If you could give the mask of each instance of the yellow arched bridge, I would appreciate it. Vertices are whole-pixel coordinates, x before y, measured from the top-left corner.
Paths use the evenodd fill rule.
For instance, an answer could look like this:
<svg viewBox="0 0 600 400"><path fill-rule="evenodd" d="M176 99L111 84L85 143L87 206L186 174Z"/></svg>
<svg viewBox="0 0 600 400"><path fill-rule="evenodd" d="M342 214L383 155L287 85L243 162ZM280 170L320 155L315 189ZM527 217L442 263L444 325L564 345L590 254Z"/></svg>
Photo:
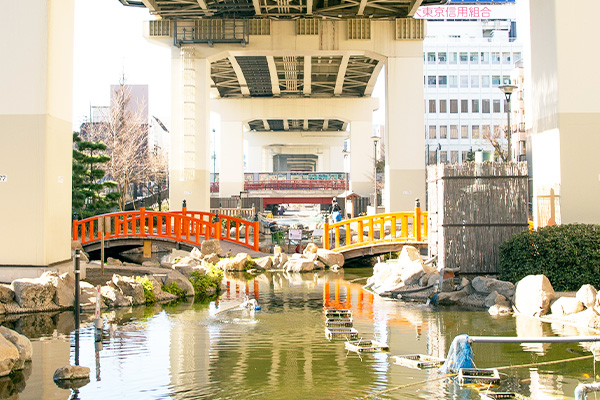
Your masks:
<svg viewBox="0 0 600 400"><path fill-rule="evenodd" d="M427 212L422 212L418 206L411 212L399 212L362 216L334 223L324 223L323 247L343 253L346 260L360 257L377 255L399 250L407 244L419 247L427 246L428 227L427 220Z"/></svg>
<svg viewBox="0 0 600 400"><path fill-rule="evenodd" d="M72 230L73 240L80 242L86 251L98 251L103 240L106 247L115 248L139 247L143 245L143 241L149 240L163 242L178 247L199 247L204 240L215 239L236 243L253 250L258 251L259 247L258 221L249 221L239 218L225 215L194 211L188 211L185 207L181 211L163 212L150 211L141 206L140 210L113 213L95 216L79 221L74 219Z"/></svg>

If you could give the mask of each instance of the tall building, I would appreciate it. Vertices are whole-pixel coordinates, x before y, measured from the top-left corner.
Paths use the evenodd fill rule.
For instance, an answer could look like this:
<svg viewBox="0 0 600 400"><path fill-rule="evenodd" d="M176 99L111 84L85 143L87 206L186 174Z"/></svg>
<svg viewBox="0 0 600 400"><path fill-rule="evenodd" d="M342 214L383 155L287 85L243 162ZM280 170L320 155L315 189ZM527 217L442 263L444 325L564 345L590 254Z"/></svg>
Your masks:
<svg viewBox="0 0 600 400"><path fill-rule="evenodd" d="M424 41L424 69L426 164L434 164L440 162L459 163L467 160L471 151L495 151L490 140L495 140L506 149L507 145L505 134L507 123L507 107L504 95L498 86L512 83L511 78L516 62L522 59L522 44L517 41L514 4L486 4L482 2L469 2L474 4L454 4L457 0L444 7L422 7L416 16L428 19L426 37Z"/></svg>

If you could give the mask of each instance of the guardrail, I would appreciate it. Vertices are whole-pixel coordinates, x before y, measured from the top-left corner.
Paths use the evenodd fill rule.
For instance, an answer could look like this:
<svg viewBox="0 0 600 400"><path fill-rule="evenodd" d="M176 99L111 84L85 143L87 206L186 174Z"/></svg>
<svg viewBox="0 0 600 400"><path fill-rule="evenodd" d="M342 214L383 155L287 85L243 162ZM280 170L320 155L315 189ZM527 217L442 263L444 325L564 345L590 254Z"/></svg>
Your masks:
<svg viewBox="0 0 600 400"><path fill-rule="evenodd" d="M399 212L362 216L330 224L326 222L324 225L323 248L341 251L359 247L383 243L411 243L418 244L426 242L428 235L427 212L422 212L418 205L413 212Z"/></svg>
<svg viewBox="0 0 600 400"><path fill-rule="evenodd" d="M180 211L170 212L162 212L148 211L143 207L136 211L131 211L112 213L95 216L79 221L74 219L72 229L72 240L80 241L82 245L101 240L104 231L104 239L123 238L150 238L154 237L174 240L200 246L203 240L216 239L232 242L258 251L259 245L259 221L249 221L239 218L223 215L218 215L206 212L188 211L184 208Z"/></svg>
<svg viewBox="0 0 600 400"><path fill-rule="evenodd" d="M347 190L349 187L347 180L265 180L261 181L244 181L244 190L312 190L316 189L327 190Z"/></svg>

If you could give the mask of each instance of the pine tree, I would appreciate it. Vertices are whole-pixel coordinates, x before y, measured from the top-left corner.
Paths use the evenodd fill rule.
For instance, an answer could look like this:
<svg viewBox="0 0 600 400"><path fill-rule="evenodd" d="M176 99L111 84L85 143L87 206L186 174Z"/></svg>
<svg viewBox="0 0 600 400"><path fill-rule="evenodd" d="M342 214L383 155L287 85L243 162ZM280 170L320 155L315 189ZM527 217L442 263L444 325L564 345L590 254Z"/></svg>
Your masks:
<svg viewBox="0 0 600 400"><path fill-rule="evenodd" d="M117 201L120 196L118 192L109 191L114 188L117 186L113 181L103 180L105 173L103 166L110 161L110 157L104 154L107 148L105 144L101 142L86 141L82 140L78 133L74 131L73 136L74 147L73 152L72 183L73 181L72 197L73 211L78 213L83 218L90 216L106 213L111 211L118 205Z"/></svg>

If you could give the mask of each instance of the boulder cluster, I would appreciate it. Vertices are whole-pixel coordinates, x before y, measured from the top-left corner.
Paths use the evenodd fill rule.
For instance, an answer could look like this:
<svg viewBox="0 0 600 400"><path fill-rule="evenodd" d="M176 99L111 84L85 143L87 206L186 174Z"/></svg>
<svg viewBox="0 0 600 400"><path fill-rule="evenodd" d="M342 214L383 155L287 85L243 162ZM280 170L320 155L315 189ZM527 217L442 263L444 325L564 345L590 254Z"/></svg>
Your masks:
<svg viewBox="0 0 600 400"><path fill-rule="evenodd" d="M12 372L23 370L27 362L30 362L32 358L32 345L28 338L8 328L0 326L0 377L8 376Z"/></svg>

